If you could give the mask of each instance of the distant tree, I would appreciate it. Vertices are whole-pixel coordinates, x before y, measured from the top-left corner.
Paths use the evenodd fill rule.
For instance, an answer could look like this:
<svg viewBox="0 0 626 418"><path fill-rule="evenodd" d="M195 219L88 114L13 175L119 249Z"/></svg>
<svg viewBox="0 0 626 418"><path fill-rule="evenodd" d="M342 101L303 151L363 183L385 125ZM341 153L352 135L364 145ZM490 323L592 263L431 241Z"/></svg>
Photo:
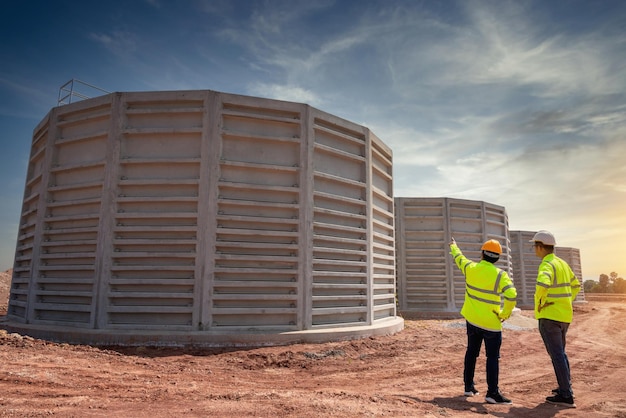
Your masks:
<svg viewBox="0 0 626 418"><path fill-rule="evenodd" d="M614 293L625 294L626 292L626 280L620 277L618 277L614 280L613 287L613 291Z"/></svg>
<svg viewBox="0 0 626 418"><path fill-rule="evenodd" d="M615 282L615 281L618 277L618 273L614 272L611 272L609 275L609 280L612 286Z"/></svg>
<svg viewBox="0 0 626 418"><path fill-rule="evenodd" d="M610 285L609 276L605 274L601 274L599 277L598 292L603 293L609 293L610 291Z"/></svg>
<svg viewBox="0 0 626 418"><path fill-rule="evenodd" d="M589 279L590 280L585 280L583 284L583 288L585 293L593 293L598 291L599 284L597 281Z"/></svg>

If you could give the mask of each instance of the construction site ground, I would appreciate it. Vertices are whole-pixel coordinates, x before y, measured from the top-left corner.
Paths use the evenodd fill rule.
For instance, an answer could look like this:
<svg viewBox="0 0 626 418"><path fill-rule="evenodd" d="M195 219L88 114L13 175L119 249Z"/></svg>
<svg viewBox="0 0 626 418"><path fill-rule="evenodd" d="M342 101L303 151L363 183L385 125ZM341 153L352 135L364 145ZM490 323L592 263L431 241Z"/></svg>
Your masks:
<svg viewBox="0 0 626 418"><path fill-rule="evenodd" d="M513 405L490 405L483 400L486 389L484 349L478 360L476 382L480 395L468 398L463 396L462 371L466 340L464 321L457 319L406 319L404 330L394 335L339 342L252 348L206 349L142 347L93 347L50 342L7 332L1 329L6 317L10 272L0 273L0 417L270 417L471 417L482 416L505 417L626 417L626 323L626 303L618 301L596 301L578 304L568 337L568 352L577 407L573 409L547 404L544 399L557 386L551 363L529 311L522 311L513 317L504 331L501 358L500 389L513 400Z"/></svg>

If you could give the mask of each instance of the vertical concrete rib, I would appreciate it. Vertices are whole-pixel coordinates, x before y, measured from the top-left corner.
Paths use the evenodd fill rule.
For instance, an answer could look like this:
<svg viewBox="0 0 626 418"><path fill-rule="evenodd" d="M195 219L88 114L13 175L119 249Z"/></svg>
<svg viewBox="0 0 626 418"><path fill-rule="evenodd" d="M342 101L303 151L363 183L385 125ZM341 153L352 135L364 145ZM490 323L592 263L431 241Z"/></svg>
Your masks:
<svg viewBox="0 0 626 418"><path fill-rule="evenodd" d="M456 307L456 296L455 292L456 288L455 283L455 275L458 275L458 271L453 268L452 273L446 281L446 286L449 296L447 302L447 310L453 311ZM451 217L453 212L451 207L452 201L448 198L444 198L444 206L443 204L444 212L443 214L444 218L444 230L447 229L453 233L454 227ZM442 245L446 245L443 242Z"/></svg>
<svg viewBox="0 0 626 418"><path fill-rule="evenodd" d="M313 210L314 206L313 195L314 174L313 159L315 142L314 119L310 106L306 105L302 109L300 163L300 222L301 240L299 245L300 277L298 284L299 305L298 326L305 330L312 329L313 262L313 238L314 234L313 223Z"/></svg>
<svg viewBox="0 0 626 418"><path fill-rule="evenodd" d="M374 285L374 252L374 218L373 201L374 197L373 186L373 155L371 139L369 130L364 129L363 135L364 139L364 155L367 157L364 166L365 177L364 180L366 185L365 196L365 211L367 215L367 219L368 225L366 229L366 241L367 245L366 258L366 275L367 279L366 300L366 304L369 308L365 316L365 323L369 325L372 324L374 315L374 297L373 293Z"/></svg>
<svg viewBox="0 0 626 418"><path fill-rule="evenodd" d="M27 323L35 321L35 303L37 294L38 282L41 274L39 268L43 236L43 231L45 228L45 221L48 196L48 188L50 184L51 170L54 160L55 141L58 133L57 122L58 108L54 108L48 115L48 135L46 143L46 152L44 160L44 166L42 170L41 189L37 206L38 207L37 218L34 235L33 249L31 261L30 278L25 319Z"/></svg>
<svg viewBox="0 0 626 418"><path fill-rule="evenodd" d="M220 176L220 163L222 152L222 142L221 129L222 125L221 114L223 94L215 92L209 92L207 99L207 110L204 115L206 126L206 148L202 148L208 153L203 157L207 164L207 171L204 175L205 180L204 189L205 206L201 207L203 211L201 216L206 220L206 234L201 238L205 243L204 259L205 270L202 276L203 284L202 296L199 300L202 306L201 323L204 330L210 329L213 325L213 317L212 306L215 277L215 262L216 252L218 201L219 196L218 183Z"/></svg>
<svg viewBox="0 0 626 418"><path fill-rule="evenodd" d="M210 263L212 243L214 236L210 234L210 218L208 214L211 203L210 194L210 184L213 177L211 172L212 162L212 139L216 139L211 135L213 129L212 124L213 118L211 112L214 101L213 95L208 91L204 94L203 101L202 126L200 152L200 169L198 187L198 221L196 239L196 249L194 299L194 306L192 317L193 329L204 329L208 320L210 303L206 294L209 290Z"/></svg>
<svg viewBox="0 0 626 418"><path fill-rule="evenodd" d="M111 274L116 202L117 198L119 171L120 145L125 118L124 101L121 93L116 93L111 96L111 122L108 133L106 151L106 162L103 185L101 207L100 211L101 215L97 235L99 237L96 248L96 263L94 275L94 287L95 291L94 300L94 307L95 317L93 321L97 329L107 328L107 321L109 302L108 298Z"/></svg>

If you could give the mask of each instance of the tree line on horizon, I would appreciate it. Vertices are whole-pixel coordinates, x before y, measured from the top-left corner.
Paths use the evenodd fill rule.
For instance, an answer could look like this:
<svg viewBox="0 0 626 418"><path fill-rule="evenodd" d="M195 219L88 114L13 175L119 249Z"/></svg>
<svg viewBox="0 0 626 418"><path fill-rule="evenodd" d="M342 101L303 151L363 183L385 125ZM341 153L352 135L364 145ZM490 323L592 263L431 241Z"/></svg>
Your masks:
<svg viewBox="0 0 626 418"><path fill-rule="evenodd" d="M626 294L626 280L619 276L617 272L611 272L609 275L605 274L600 274L598 281L594 280L585 280L583 284L584 292L587 293L605 293Z"/></svg>

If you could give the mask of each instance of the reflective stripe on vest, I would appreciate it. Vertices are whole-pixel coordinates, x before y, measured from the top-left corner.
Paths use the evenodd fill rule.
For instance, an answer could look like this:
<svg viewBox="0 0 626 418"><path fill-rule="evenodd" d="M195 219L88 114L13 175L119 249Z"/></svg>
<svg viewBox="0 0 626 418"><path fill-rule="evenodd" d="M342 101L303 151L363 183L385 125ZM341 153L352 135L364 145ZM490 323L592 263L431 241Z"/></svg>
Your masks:
<svg viewBox="0 0 626 418"><path fill-rule="evenodd" d="M557 276L556 268L554 264L550 261L546 261L552 268L555 276L551 278L551 286L546 286L545 284L539 283L538 284L545 287L549 289L548 293L548 297L553 298L563 298L572 297L571 288L571 283L567 282L563 283L558 283ZM561 288L565 288L570 291L567 293L553 293L552 289L558 289Z"/></svg>
<svg viewBox="0 0 626 418"><path fill-rule="evenodd" d="M498 289L500 280L503 274L503 271L499 271L493 290L487 290L483 289L473 286L466 282L466 292L467 296L473 299L484 303L496 305L500 306L501 305ZM479 297L471 294L468 289L485 294L490 295L498 295L498 300L496 301ZM468 263L465 267L467 267Z"/></svg>

